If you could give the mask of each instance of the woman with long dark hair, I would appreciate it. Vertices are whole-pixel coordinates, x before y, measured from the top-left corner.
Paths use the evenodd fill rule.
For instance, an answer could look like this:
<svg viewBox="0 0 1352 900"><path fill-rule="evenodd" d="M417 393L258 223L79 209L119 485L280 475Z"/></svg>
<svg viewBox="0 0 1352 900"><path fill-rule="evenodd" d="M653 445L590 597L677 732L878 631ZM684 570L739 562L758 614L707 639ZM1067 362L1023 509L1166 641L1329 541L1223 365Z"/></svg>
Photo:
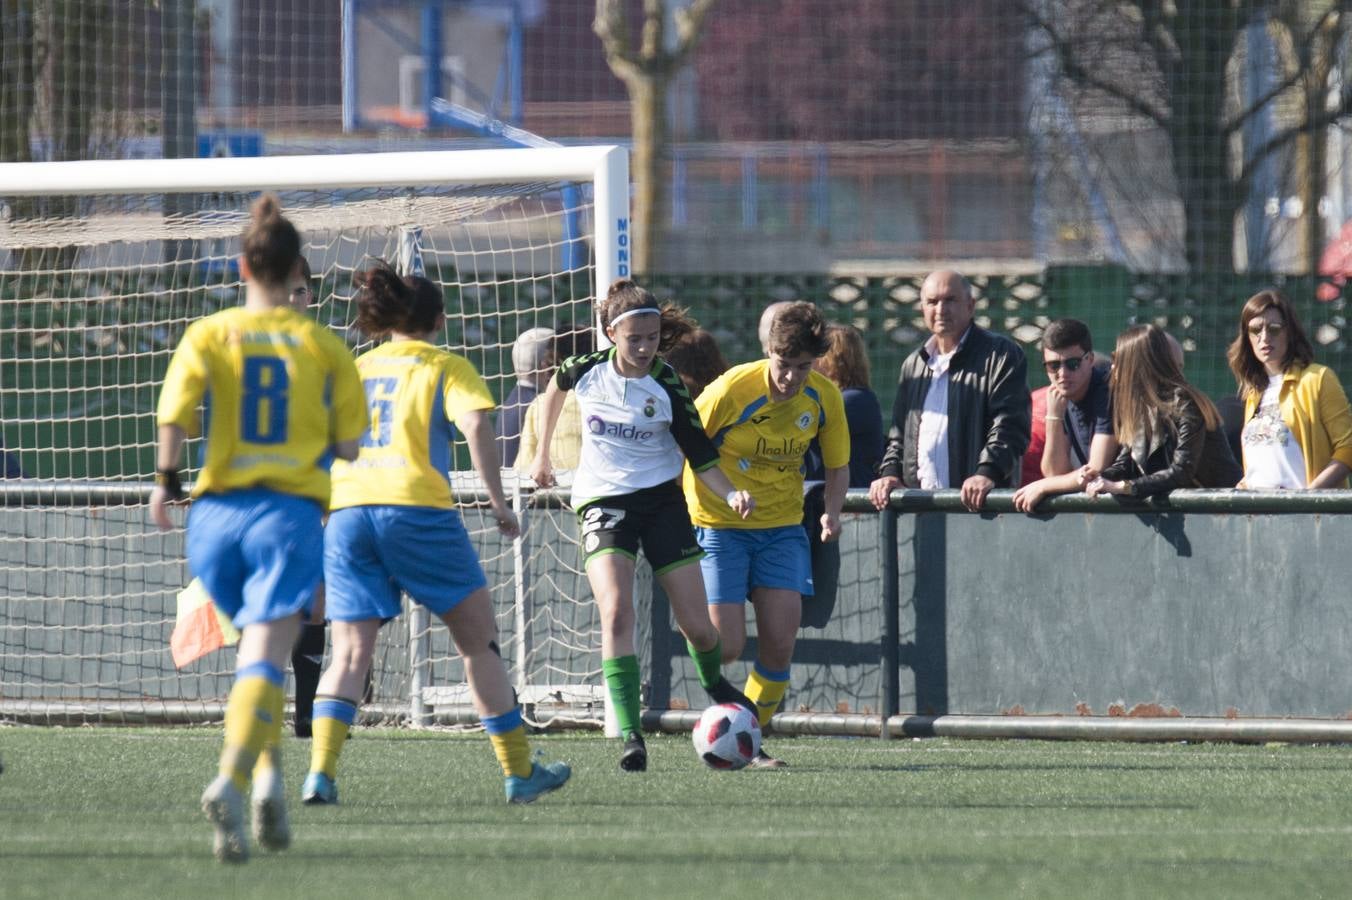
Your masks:
<svg viewBox="0 0 1352 900"><path fill-rule="evenodd" d="M1251 489L1311 489L1346 488L1352 465L1352 412L1340 380L1331 369L1313 362L1313 348L1288 300L1275 290L1265 290L1248 299L1240 313L1238 334L1229 348L1228 359L1245 406L1242 439L1244 477L1240 486Z"/></svg>
<svg viewBox="0 0 1352 900"><path fill-rule="evenodd" d="M521 712L498 649L496 623L486 577L457 509L449 478L452 424L465 436L474 469L482 479L497 529L509 539L519 534L519 524L504 495L491 416L493 397L470 361L434 344L444 327L444 297L440 287L421 277L402 278L382 261L358 275L357 326L366 336L383 341L356 360L365 385L370 428L355 462L334 464L332 512L325 531L323 556L328 615L333 631L333 658L321 679L314 709L311 768L302 789L302 800L310 805L337 803L336 773L339 757L358 710L380 627L400 613L403 592L445 622L463 662L474 705L501 766L508 803L528 803L563 786L572 772L565 763L532 761Z"/></svg>
<svg viewBox="0 0 1352 900"><path fill-rule="evenodd" d="M1242 475L1223 433L1219 414L1211 400L1186 381L1168 335L1155 325L1135 325L1122 332L1117 339L1110 385L1112 395L1114 429L1120 448L1116 460L1099 474L1087 465L1079 471L1089 496L1107 493L1144 498L1182 487L1234 487Z"/></svg>

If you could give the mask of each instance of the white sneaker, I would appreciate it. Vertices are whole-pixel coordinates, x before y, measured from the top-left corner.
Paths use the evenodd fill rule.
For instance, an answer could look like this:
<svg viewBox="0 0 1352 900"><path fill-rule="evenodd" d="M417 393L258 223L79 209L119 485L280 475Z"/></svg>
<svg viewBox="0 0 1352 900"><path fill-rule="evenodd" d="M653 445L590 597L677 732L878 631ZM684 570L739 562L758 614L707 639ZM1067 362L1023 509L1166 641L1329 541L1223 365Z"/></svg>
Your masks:
<svg viewBox="0 0 1352 900"><path fill-rule="evenodd" d="M279 851L287 849L292 841L285 801L285 794L281 773L276 769L268 769L255 775L251 797L252 831L256 843L262 848L269 851Z"/></svg>
<svg viewBox="0 0 1352 900"><path fill-rule="evenodd" d="M241 863L247 861L249 852L243 828L243 797L229 776L219 775L203 792L201 800L202 811L215 828L214 855L220 863Z"/></svg>

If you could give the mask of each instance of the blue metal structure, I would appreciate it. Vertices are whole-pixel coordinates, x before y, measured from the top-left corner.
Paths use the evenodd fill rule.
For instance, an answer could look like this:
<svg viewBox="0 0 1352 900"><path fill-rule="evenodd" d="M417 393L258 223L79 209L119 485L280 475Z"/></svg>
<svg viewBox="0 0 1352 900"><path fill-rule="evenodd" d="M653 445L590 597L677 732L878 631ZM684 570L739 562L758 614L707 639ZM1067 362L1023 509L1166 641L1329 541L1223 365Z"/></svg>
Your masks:
<svg viewBox="0 0 1352 900"><path fill-rule="evenodd" d="M359 82L359 55L357 51L357 27L360 21L368 21L410 52L417 51L424 59L424 103L443 95L441 65L445 9L450 6L496 10L504 14L507 27L506 49L492 96L475 96L491 116L517 124L522 121L524 98L524 30L526 25L525 0L342 0L343 128L350 133L363 125L357 104L357 89ZM411 35L383 17L364 14L388 8L407 7L415 4L420 6L420 33ZM505 104L505 114L500 113Z"/></svg>
<svg viewBox="0 0 1352 900"><path fill-rule="evenodd" d="M427 127L449 127L472 131L517 147L555 147L561 145L518 127L523 115L523 86L524 18L522 0L421 0L419 36L407 35L384 19L372 18L373 22L400 44L412 50L416 46L423 59L423 94ZM444 12L449 1L458 5L496 8L507 12L508 29L506 54L491 98L484 98L484 114L445 99L442 71ZM415 0L343 0L343 129L349 132L361 126L360 114L356 104L357 70L356 26L363 9L407 5ZM571 183L561 189L564 212L564 239L561 263L566 270L577 270L587 265L586 245L581 238L579 209L581 192ZM505 118L496 114L505 96L508 109Z"/></svg>

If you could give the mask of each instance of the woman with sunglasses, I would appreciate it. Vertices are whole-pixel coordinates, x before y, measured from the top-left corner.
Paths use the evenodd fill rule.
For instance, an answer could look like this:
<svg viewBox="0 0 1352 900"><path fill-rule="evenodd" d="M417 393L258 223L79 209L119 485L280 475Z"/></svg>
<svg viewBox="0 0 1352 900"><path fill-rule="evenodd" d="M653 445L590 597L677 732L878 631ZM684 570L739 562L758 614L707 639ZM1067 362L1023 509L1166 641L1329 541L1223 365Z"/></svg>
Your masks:
<svg viewBox="0 0 1352 900"><path fill-rule="evenodd" d="M1081 470L1081 479L1089 496L1107 493L1143 498L1183 487L1233 487L1242 475L1222 431L1220 416L1211 400L1186 381L1168 335L1155 325L1135 325L1119 334L1114 354L1110 386L1112 396L1114 430L1121 448L1115 461L1099 474L1087 465Z"/></svg>
<svg viewBox="0 0 1352 900"><path fill-rule="evenodd" d="M1346 488L1352 465L1352 412L1340 381L1331 369L1313 362L1313 349L1288 300L1275 290L1265 290L1248 299L1241 312L1238 334L1227 353L1244 405L1243 447L1244 477L1240 487L1263 490Z"/></svg>

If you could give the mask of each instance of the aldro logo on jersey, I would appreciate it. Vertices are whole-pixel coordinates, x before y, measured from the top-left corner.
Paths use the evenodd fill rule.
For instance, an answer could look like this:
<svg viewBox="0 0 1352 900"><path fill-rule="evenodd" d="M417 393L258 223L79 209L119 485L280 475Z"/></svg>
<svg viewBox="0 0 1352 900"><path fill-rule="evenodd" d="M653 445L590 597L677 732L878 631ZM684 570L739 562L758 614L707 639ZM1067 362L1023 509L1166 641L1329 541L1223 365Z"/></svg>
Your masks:
<svg viewBox="0 0 1352 900"><path fill-rule="evenodd" d="M636 425L608 422L593 414L586 421L587 428L593 435L638 441L647 440L653 436L653 431L640 429Z"/></svg>

